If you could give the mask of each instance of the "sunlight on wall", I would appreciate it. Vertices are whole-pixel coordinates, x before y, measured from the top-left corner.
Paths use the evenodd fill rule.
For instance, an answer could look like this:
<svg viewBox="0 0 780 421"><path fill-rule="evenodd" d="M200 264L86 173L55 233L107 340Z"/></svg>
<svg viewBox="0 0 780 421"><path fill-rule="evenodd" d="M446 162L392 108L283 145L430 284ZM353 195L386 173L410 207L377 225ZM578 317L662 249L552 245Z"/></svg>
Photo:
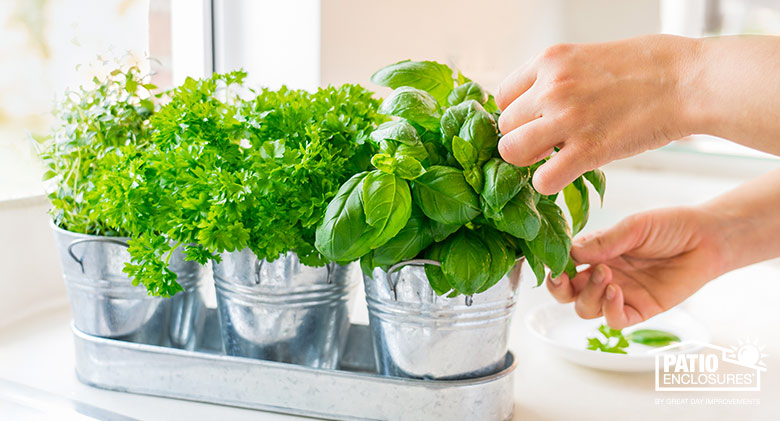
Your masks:
<svg viewBox="0 0 780 421"><path fill-rule="evenodd" d="M8 0L0 2L0 57L5 65L0 68L0 181L0 200L40 193L40 169L31 153L26 133L45 134L52 123L50 112L55 96L62 96L67 87L76 87L86 83L106 69L102 64L82 65L95 62L97 55L123 57L129 52L138 57L145 57L148 46L148 0L82 0L77 2L62 0Z"/></svg>

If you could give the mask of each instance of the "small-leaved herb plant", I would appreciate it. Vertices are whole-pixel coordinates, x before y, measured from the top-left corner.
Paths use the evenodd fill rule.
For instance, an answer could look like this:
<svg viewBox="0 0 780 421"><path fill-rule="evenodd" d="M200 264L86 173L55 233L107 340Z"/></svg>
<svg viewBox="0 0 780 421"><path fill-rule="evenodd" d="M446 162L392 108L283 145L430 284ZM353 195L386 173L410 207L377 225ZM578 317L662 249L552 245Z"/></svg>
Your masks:
<svg viewBox="0 0 780 421"><path fill-rule="evenodd" d="M78 90L68 91L52 112L59 122L53 129L49 137L36 146L46 168L44 180L52 206L50 212L54 223L61 228L72 232L93 235L124 236L128 233L123 225L110 224L101 209L101 196L95 192L104 174L114 171L115 161L124 154L145 149L150 143L150 119L157 108L153 100L160 95L137 66L119 67L104 78L94 77L91 86L82 86Z"/></svg>
<svg viewBox="0 0 780 421"><path fill-rule="evenodd" d="M304 265L317 266L328 262L314 247L314 233L327 205L339 188L352 174L365 170L375 149L367 136L385 117L377 113L379 103L370 92L357 85L321 88L315 92L288 89L252 91L244 86L245 72L238 71L199 80L189 79L169 93L170 100L151 119L151 145L135 153L126 154L115 162L116 171L106 176L102 184L103 211L114 225L126 227L130 234L129 250L132 260L124 269L136 282L144 284L151 295L170 296L182 289L167 263L176 248L182 247L188 259L204 264L222 253L250 248L259 259L274 260L287 251L296 253Z"/></svg>
<svg viewBox="0 0 780 421"><path fill-rule="evenodd" d="M535 191L530 181L537 166L518 167L501 160L497 148L500 134L496 123L499 113L493 97L480 86L445 65L431 61L404 61L380 69L370 79L375 83L395 90L383 101L379 111L393 118L370 133L379 150L371 159L373 169L357 173L344 183L328 206L317 232L315 246L328 259L342 264L359 259L364 272L369 275L375 267L387 268L402 261L423 257L439 262L441 266L426 264L425 271L433 290L440 295L470 295L487 290L509 272L523 255L542 284L547 266L555 277L566 271L572 275L576 270L570 256L572 231L555 201L557 195L545 196ZM585 174L564 189L563 196L572 216L574 232L580 231L587 221L589 209L587 181L604 197L605 175L597 169Z"/></svg>

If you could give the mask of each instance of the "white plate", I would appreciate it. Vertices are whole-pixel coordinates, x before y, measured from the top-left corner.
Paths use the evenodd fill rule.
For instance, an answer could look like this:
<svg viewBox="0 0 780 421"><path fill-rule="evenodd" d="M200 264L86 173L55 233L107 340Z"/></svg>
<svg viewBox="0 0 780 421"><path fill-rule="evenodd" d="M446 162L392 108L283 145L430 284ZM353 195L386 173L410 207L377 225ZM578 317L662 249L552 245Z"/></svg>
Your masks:
<svg viewBox="0 0 780 421"><path fill-rule="evenodd" d="M549 303L532 310L525 318L526 327L547 345L552 352L565 359L577 364L593 368L612 371L635 372L653 371L655 366L654 354L648 353L655 348L633 343L627 348L627 354L608 353L586 349L587 338L594 336L598 327L606 323L604 318L585 320L578 317L572 304ZM671 309L644 322L625 329L625 333L644 328L661 330L676 334L683 341L698 341L702 343L710 343L711 335L707 328L681 309ZM688 346L675 352L692 352L701 347Z"/></svg>

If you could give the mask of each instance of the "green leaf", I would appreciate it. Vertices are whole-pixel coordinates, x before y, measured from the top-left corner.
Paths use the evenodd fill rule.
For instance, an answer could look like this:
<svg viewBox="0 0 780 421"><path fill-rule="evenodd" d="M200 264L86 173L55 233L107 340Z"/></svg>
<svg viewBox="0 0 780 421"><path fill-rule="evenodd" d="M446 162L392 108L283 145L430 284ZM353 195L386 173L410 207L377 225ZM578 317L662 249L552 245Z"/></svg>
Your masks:
<svg viewBox="0 0 780 421"><path fill-rule="evenodd" d="M678 336L668 332L650 329L639 329L625 335L625 337L628 341L652 347L661 347L680 342L682 341Z"/></svg>
<svg viewBox="0 0 780 421"><path fill-rule="evenodd" d="M461 226L461 224L444 224L434 220L430 220L429 223L433 237L436 242L440 242L444 240L452 234L456 232Z"/></svg>
<svg viewBox="0 0 780 421"><path fill-rule="evenodd" d="M497 211L487 204L484 208L484 215L498 230L506 232L518 238L528 240L532 240L541 235L540 231L543 224L543 219L535 203L537 196L532 188L528 185L522 189L499 211Z"/></svg>
<svg viewBox="0 0 780 421"><path fill-rule="evenodd" d="M478 166L474 166L463 172L464 176L468 184L476 191L482 191L484 184L484 179L482 169Z"/></svg>
<svg viewBox="0 0 780 421"><path fill-rule="evenodd" d="M451 154L452 150L451 142L453 137L460 134L461 128L464 124L468 116L480 110L484 111L483 107L477 101L471 100L467 100L455 106L446 109L443 114L440 123L440 127L442 135L442 144Z"/></svg>
<svg viewBox="0 0 780 421"><path fill-rule="evenodd" d="M506 162L498 158L493 158L486 162L482 168L484 176L484 186L480 193L482 198L491 208L500 210L527 184L530 178L530 173L528 168L520 168Z"/></svg>
<svg viewBox="0 0 780 421"><path fill-rule="evenodd" d="M552 277L558 277L564 271L569 260L569 255L571 248L571 237L568 225L564 218L561 210L554 203L543 197L539 201L537 208L541 217L541 226L538 235L533 239L528 242L529 250L543 262L546 266L550 268Z"/></svg>
<svg viewBox="0 0 780 421"><path fill-rule="evenodd" d="M588 338L586 349L610 353L626 354L625 348L626 348L630 345L620 330L612 329L606 325L602 325L596 330L602 335L602 339L597 336Z"/></svg>
<svg viewBox="0 0 780 421"><path fill-rule="evenodd" d="M587 181L591 183L598 193L600 197L602 206L603 206L603 203L606 185L606 178L604 172L600 169L596 169L586 172L583 176Z"/></svg>
<svg viewBox="0 0 780 421"><path fill-rule="evenodd" d="M489 279L489 270L492 262L490 253L485 243L474 233L470 229L463 228L454 235L445 241L442 253L442 271L445 278L458 294L471 295L477 292Z"/></svg>
<svg viewBox="0 0 780 421"><path fill-rule="evenodd" d="M433 242L432 234L426 218L422 212L417 207L413 205L411 215L406 224L394 237L382 246L377 248L373 252L373 261L378 265L392 265L407 260L413 259L423 250Z"/></svg>
<svg viewBox="0 0 780 421"><path fill-rule="evenodd" d="M488 94L483 90L481 86L473 82L466 82L452 90L447 99L448 105L453 106L468 100L475 100L484 105L488 99Z"/></svg>
<svg viewBox="0 0 780 421"><path fill-rule="evenodd" d="M565 273L568 275L569 279L573 279L576 277L577 273L576 264L571 256L570 255L567 264L565 268Z"/></svg>
<svg viewBox="0 0 780 421"><path fill-rule="evenodd" d="M406 224L411 214L411 195L408 183L400 177L379 171L373 171L368 173L362 183L363 191L362 198L364 211L366 216L365 222L376 230L376 235L371 241L371 248L376 248L386 243L398 233Z"/></svg>
<svg viewBox="0 0 780 421"><path fill-rule="evenodd" d="M488 113L483 109L476 109L467 116L462 125L459 132L459 136L473 144L478 151L479 157L479 162L484 162L491 158L497 147L499 130L493 116Z"/></svg>
<svg viewBox="0 0 780 421"><path fill-rule="evenodd" d="M417 178L423 174L425 170L420 162L416 159L410 156L401 156L396 162L396 170L395 172L398 176L407 180L413 180Z"/></svg>
<svg viewBox="0 0 780 421"><path fill-rule="evenodd" d="M515 265L515 256L504 243L502 235L497 231L488 227L482 227L477 233L484 244L486 244L490 257L491 264L488 273L488 279L479 289L477 293L484 292L502 279Z"/></svg>
<svg viewBox="0 0 780 421"><path fill-rule="evenodd" d="M420 138L415 128L404 119L398 119L400 120L389 121L381 124L370 135L371 139L378 143L384 140L391 140L402 143L411 145L420 143Z"/></svg>
<svg viewBox="0 0 780 421"><path fill-rule="evenodd" d="M334 198L327 206L323 221L316 230L315 248L333 262L348 262L359 258L371 250L373 233L374 228L368 226L362 203L363 183L369 172L362 172L354 176L342 185Z"/></svg>
<svg viewBox="0 0 780 421"><path fill-rule="evenodd" d="M526 262L527 262L534 273L537 280L537 287L542 285L545 280L545 269L544 264L531 250L526 241L521 240L518 241L518 245L522 252L525 257Z"/></svg>
<svg viewBox="0 0 780 421"><path fill-rule="evenodd" d="M371 76L371 81L378 85L389 87L395 89L402 86L408 86L423 90L431 94L440 104L444 104L454 85L453 72L448 66L431 61L420 61L416 62L408 61L402 61L397 63L384 67L376 72Z"/></svg>
<svg viewBox="0 0 780 421"><path fill-rule="evenodd" d="M441 223L462 225L477 217L480 213L478 197L466 181L462 172L450 167L438 166L432 166L413 182L413 192L416 202L426 216Z"/></svg>
<svg viewBox="0 0 780 421"><path fill-rule="evenodd" d="M454 157L464 170L470 169L477 164L478 152L472 143L458 136L454 136L452 140L452 148Z"/></svg>
<svg viewBox="0 0 780 421"><path fill-rule="evenodd" d="M371 160L372 165L381 171L386 173L391 174L395 173L396 165L396 159L393 157L385 153L380 153L374 155Z"/></svg>
<svg viewBox="0 0 780 421"><path fill-rule="evenodd" d="M429 130L436 130L439 126L439 121L441 117L438 104L434 98L426 92L409 86L403 86L394 90L392 94L384 100L379 109L380 113L404 118Z"/></svg>
<svg viewBox="0 0 780 421"><path fill-rule="evenodd" d="M563 189L563 193L566 205L572 218L572 235L579 233L586 224L589 216L589 194L583 178L577 178Z"/></svg>
<svg viewBox="0 0 780 421"><path fill-rule="evenodd" d="M447 294L454 288L445 277L441 267L436 265L425 264L424 269L430 285L435 293L440 296ZM442 257L443 243L434 243L426 250L426 259L432 260L437 262L441 262Z"/></svg>

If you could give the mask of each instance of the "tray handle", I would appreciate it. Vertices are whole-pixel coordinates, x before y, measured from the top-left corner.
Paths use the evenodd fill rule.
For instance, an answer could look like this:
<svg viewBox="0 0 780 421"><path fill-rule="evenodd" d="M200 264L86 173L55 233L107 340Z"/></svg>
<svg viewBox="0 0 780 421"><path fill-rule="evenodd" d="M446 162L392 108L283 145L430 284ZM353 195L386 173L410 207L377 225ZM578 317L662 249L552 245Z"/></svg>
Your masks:
<svg viewBox="0 0 780 421"><path fill-rule="evenodd" d="M128 247L127 243L123 241L109 238L84 238L82 239L78 239L73 241L68 245L67 250L71 258L80 265L82 273L86 272L85 271L83 263L83 258L78 258L73 251L73 246L84 243L95 242L109 243L126 247Z"/></svg>

